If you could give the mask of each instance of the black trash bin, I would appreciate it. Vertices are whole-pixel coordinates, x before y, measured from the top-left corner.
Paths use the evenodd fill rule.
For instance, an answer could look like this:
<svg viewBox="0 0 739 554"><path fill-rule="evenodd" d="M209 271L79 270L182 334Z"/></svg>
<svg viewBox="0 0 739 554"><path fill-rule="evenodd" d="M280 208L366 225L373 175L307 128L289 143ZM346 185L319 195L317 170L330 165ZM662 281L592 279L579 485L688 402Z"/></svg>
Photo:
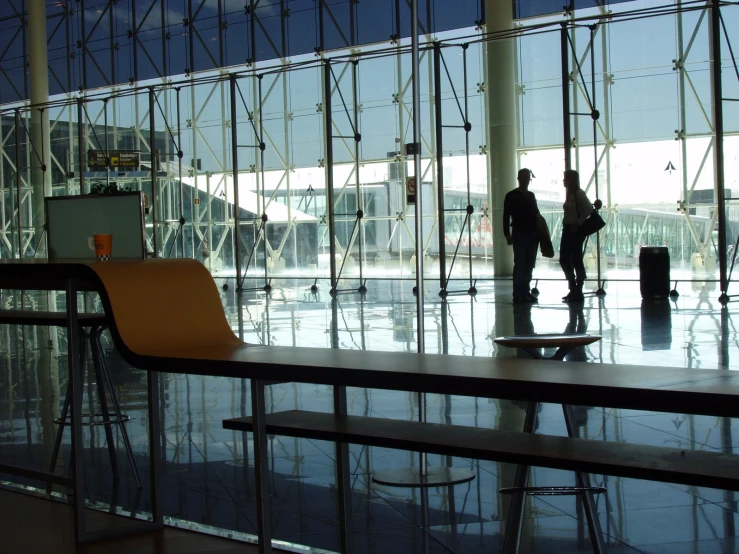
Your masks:
<svg viewBox="0 0 739 554"><path fill-rule="evenodd" d="M642 298L650 300L668 298L670 289L670 267L669 252L667 247L650 247L641 247L639 258L640 282L640 289Z"/></svg>

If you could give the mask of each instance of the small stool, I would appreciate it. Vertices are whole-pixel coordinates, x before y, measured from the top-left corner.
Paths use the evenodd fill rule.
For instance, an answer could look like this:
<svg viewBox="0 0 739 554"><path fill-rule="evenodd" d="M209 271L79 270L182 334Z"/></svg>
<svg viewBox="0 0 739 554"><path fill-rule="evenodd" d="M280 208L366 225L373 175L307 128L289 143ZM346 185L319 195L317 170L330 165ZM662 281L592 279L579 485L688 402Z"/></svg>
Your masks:
<svg viewBox="0 0 739 554"><path fill-rule="evenodd" d="M81 314L80 320L80 376L84 384L86 369L87 345L89 341L91 351L100 407L100 412L93 412L92 405L90 412L81 416L89 420L82 425L95 426L104 425L110 461L115 481L119 479L117 460L112 429L112 425L118 425L120 430L128 458L138 489L142 488L140 478L130 442L124 423L131 417L122 413L101 342L101 335L107 327L104 320L83 317L91 314ZM50 465L50 472L54 473L61 445L64 428L67 422L72 392L68 385L61 416L53 421L59 425ZM113 407L112 415L108 407L108 393Z"/></svg>
<svg viewBox="0 0 739 554"><path fill-rule="evenodd" d="M563 486L559 487L508 487L499 489L498 493L508 495L519 494L523 495L522 502L525 502L526 495L537 496L557 496L572 495L580 497L583 502L586 503L589 495L598 494L606 494L608 490L604 487L594 486ZM595 537L601 536L601 530L599 525L592 519L590 510L585 510L589 532L591 540L594 545L598 542ZM520 534L517 540L517 548L520 541ZM598 547L594 546L594 551L599 552Z"/></svg>
<svg viewBox="0 0 739 554"><path fill-rule="evenodd" d="M527 487L529 466L518 465L514 481L514 486L498 490L502 494L512 494L512 499L502 549L503 554L515 554L518 550L521 536L525 498L527 494L536 495L575 495L581 498L584 505L593 552L597 554L605 554L605 547L593 495L608 492L604 487L591 487L589 475L578 472L575 473L577 486L573 487ZM599 335L573 334L534 334L495 338L494 342L503 346L522 349L536 359L546 359L563 361L565 356L575 349L601 340ZM528 400L523 431L527 433L535 433L539 403ZM576 420L571 406L562 404L563 414L569 437L578 438ZM542 348L557 348L556 354L547 359L537 350Z"/></svg>

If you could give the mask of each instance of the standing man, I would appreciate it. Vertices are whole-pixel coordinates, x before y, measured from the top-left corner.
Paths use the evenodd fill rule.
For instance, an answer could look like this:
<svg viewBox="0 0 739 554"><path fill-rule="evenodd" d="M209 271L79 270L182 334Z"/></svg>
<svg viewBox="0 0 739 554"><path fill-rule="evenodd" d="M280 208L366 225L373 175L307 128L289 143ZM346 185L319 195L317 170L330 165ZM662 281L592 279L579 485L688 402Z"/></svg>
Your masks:
<svg viewBox="0 0 739 554"><path fill-rule="evenodd" d="M503 230L508 244L513 245L514 253L513 286L513 303L533 303L538 300L530 292L530 284L535 263L539 241L537 227L537 219L539 212L535 196L528 188L531 178L531 170L524 168L519 170L517 178L519 187L507 193L504 202ZM511 224L514 230L511 235L510 228Z"/></svg>

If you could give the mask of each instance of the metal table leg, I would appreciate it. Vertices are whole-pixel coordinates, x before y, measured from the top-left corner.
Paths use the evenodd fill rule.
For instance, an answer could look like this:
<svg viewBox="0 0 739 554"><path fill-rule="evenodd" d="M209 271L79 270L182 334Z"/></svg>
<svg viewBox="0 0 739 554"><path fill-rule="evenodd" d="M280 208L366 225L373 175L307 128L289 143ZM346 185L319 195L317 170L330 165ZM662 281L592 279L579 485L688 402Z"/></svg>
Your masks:
<svg viewBox="0 0 739 554"><path fill-rule="evenodd" d="M79 328L77 302L77 288L73 279L67 280L66 296L68 347L69 386L72 391L71 409L72 449L72 471L74 502L74 512L75 538L78 543L86 541L84 476L83 440L81 420L82 416L83 384L84 379L79 370L80 365L79 354Z"/></svg>
<svg viewBox="0 0 739 554"><path fill-rule="evenodd" d="M526 494L522 489L526 488L529 472L529 466L522 465L518 465L514 480L514 488L520 489L512 495L506 526L503 545L502 554L513 554L517 553L519 548L523 521ZM536 426L536 419L538 415L538 402L528 402L527 405L523 431L526 433L534 433Z"/></svg>
<svg viewBox="0 0 739 554"><path fill-rule="evenodd" d="M161 425L160 416L159 372L147 371L147 378L148 391L147 395L149 414L149 450L151 479L150 477L151 504L154 528L159 529L164 527L162 501L163 496L161 487L163 470L160 440Z"/></svg>
<svg viewBox="0 0 739 554"><path fill-rule="evenodd" d="M338 497L338 509L340 536L340 545L342 554L350 554L353 550L352 527L352 514L350 469L349 444L336 442L335 446L336 452L336 473ZM347 415L347 408L346 387L334 386L334 414L339 415Z"/></svg>
<svg viewBox="0 0 739 554"><path fill-rule="evenodd" d="M590 480L590 476L586 473L576 472L576 482L578 487L585 490L581 495L587 520L593 552L597 554L602 554L606 552L595 500ZM575 424L575 417L571 406L567 405L562 405L563 409L564 417L569 437L578 438L579 433Z"/></svg>
<svg viewBox="0 0 739 554"><path fill-rule="evenodd" d="M253 435L255 466L255 477L257 512L257 532L259 540L259 554L272 554L271 533L271 521L268 474L268 456L266 426L265 397L265 382L252 379L251 384L252 411L253 421Z"/></svg>

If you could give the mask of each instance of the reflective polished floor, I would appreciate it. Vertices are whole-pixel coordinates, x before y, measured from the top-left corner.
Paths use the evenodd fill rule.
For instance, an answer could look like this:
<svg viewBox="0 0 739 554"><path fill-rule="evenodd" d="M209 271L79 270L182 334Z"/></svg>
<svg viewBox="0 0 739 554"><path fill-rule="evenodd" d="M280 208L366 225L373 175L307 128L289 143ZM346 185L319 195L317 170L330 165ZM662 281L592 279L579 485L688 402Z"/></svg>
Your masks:
<svg viewBox="0 0 739 554"><path fill-rule="evenodd" d="M494 345L494 337L516 333L585 332L602 335L600 342L572 353L567 359L594 363L695 368L723 371L739 369L739 346L734 320L739 321L739 304L719 305L715 283L679 283L677 300L642 303L637 282L606 283L604 299L589 295L581 306L568 306L559 300L566 291L562 281L542 281L537 305L512 305L510 281L479 282L475 298L465 294L470 283L456 282L459 292L442 301L435 282L426 282L424 316L425 352L481 356L526 356ZM161 379L165 505L170 524L244 540L255 530L252 436L222 429L221 420L250 414L249 381L168 374ZM442 553L499 552L509 500L496 491L513 483L514 465L429 455L428 464L467 468L476 475L470 483L429 489L427 498L416 489L381 486L371 482L374 472L419 465L419 454L351 445L351 468L354 553ZM416 351L416 302L411 281L368 281L366 295L349 292L332 299L325 281L314 295L307 281L273 281L270 295L255 289L237 297L232 286L222 292L224 307L235 332L248 343L392 351ZM689 553L739 553L735 537L739 508L732 492L593 475L593 484L605 486L608 492L597 500L608 552ZM62 331L27 327L0 326L0 462L47 469L66 387L66 339ZM295 552L339 550L333 444L275 436L269 439L273 534L280 545ZM123 410L133 418L126 424L144 487L137 490L117 428L118 477L114 478L102 426L85 429L88 451L86 478L88 499L104 510L114 503L120 513L145 515L148 509L146 382L144 373L126 366L108 343L106 353ZM730 419L599 408L577 408L579 435L591 439L734 452L739 433ZM521 552L571 553L592 551L584 516L574 496L528 498ZM525 407L513 402L455 396L450 394L425 396L428 421L521 430ZM418 419L418 399L415 394L365 389L348 390L349 413L399 419ZM332 397L330 387L284 383L267 390L267 411L294 409L331 411ZM536 432L557 435L567 434L560 405L542 405ZM530 481L540 486L574 485L574 474L536 467ZM67 471L70 437L66 430L58 471ZM45 485L0 474L4 485ZM5 308L18 304L20 295L3 295ZM95 404L94 384L90 379L85 397ZM23 302L30 307L39 299L25 296ZM63 294L49 300L63 307ZM347 282L339 288L356 288L357 282Z"/></svg>

